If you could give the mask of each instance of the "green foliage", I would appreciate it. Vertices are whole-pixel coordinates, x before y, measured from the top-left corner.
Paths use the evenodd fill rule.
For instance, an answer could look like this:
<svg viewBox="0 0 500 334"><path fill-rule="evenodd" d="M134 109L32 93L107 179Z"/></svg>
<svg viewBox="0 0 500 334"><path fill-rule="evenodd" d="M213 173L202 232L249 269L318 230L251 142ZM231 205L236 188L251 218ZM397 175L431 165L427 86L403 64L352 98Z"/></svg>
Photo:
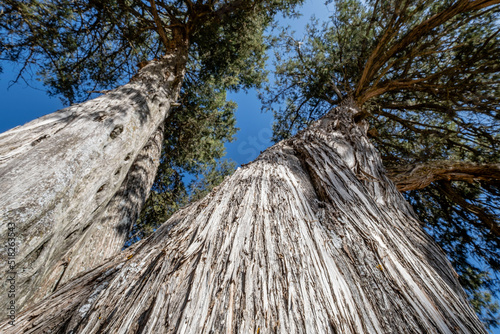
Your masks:
<svg viewBox="0 0 500 334"><path fill-rule="evenodd" d="M481 290L481 287L485 285L485 281L480 280L478 284L468 291L473 291L472 295L469 296L472 305L479 317L485 324L489 328L498 327L499 318L498 315L500 308L499 303L492 300L492 295L490 292Z"/></svg>
<svg viewBox="0 0 500 334"><path fill-rule="evenodd" d="M370 134L387 167L443 160L465 161L483 163L500 162L500 30L500 5L491 5L484 1L440 0L397 1L393 0L338 0L329 2L335 9L329 21L322 24L316 20L308 26L306 35L301 39L291 36L285 30L277 40L275 83L267 86L261 97L265 109L275 113L274 136L275 142L288 137L323 115L347 97L353 98L371 126ZM499 184L448 182L405 193L429 232L447 252L478 312L488 325L499 325L495 313L498 309L487 300L491 294L498 294L498 276L500 272L500 236L489 230L487 223L498 225L500 208Z"/></svg>
<svg viewBox="0 0 500 334"><path fill-rule="evenodd" d="M285 31L279 38L274 88L267 87L262 97L267 109L275 112L274 140L280 140L289 136L324 114L346 97L353 97L368 117L373 138L387 166L447 159L487 162L499 162L500 49L499 6L482 6L483 0L403 0L337 0L330 22L322 24L316 21L309 25L307 36L299 41ZM0 54L3 60L23 64L18 80L31 73L49 88L51 94L62 95L67 104L85 100L94 92L111 88L127 80L136 73L138 63L160 57L172 47L158 36L163 32L168 40L174 42L180 36L189 42L187 72L181 96L182 104L167 123L161 163L150 197L133 230L130 243L146 236L182 206L203 196L233 170L233 165L222 160L224 142L230 141L236 130L233 116L235 105L226 100L226 91L261 86L266 74L264 69L266 46L263 33L277 11L293 14L293 6L302 0L196 1L165 0L156 2L158 17L154 15L150 2L134 0L0 0ZM497 306L490 299L495 292L499 269L499 238L488 232L481 219L496 219L500 194L499 184L436 183L427 188L405 194L431 234L447 252L482 319L489 325L496 325ZM478 209L486 214L486 218L476 213ZM458 193L462 202L456 203Z"/></svg>
<svg viewBox="0 0 500 334"><path fill-rule="evenodd" d="M268 85L261 97L264 103L265 110L274 112L276 120L274 127L274 140L278 141L286 138L305 127L312 121L324 115L331 107L339 102L334 86L342 90L344 95L354 92L357 79L361 76L360 67L366 55L365 45L369 39L365 34L369 14L359 1L336 2L335 15L331 18L332 22L322 23L315 19L307 26L307 36L298 41L285 30L281 34L278 39L279 50L274 54L276 59L275 70L275 80L272 85Z"/></svg>
<svg viewBox="0 0 500 334"><path fill-rule="evenodd" d="M221 162L207 167L194 179L190 185L190 196L189 201L191 202L199 200L203 198L222 182L226 177L231 175L235 171L236 165L234 162L227 160L222 160Z"/></svg>
<svg viewBox="0 0 500 334"><path fill-rule="evenodd" d="M231 89L252 87L259 84L264 78L265 47L262 38L263 31L271 22L277 11L289 12L300 0L278 1L191 1L165 0L155 2L157 18L150 2L134 0L49 0L0 0L0 52L2 59L22 63L21 78L27 73L34 73L36 78L49 87L51 94L62 95L68 104L88 99L93 92L112 88L128 79L137 72L137 63L160 57L180 43L188 43L190 60L199 64L198 70L191 75L201 75L198 80L204 80L204 76L224 77L223 86ZM159 38L163 34L167 40Z"/></svg>
<svg viewBox="0 0 500 334"><path fill-rule="evenodd" d="M500 239L491 234L488 228L472 213L464 209L450 198L443 195L443 188L450 189L468 203L473 203L484 212L492 211L500 202L500 184L482 186L490 189L489 198L479 202L477 199L485 195L481 185L462 182L455 182L449 183L441 181L417 191L411 191L404 193L405 198L410 202L421 221L425 223L425 229L438 243L448 255L453 266L459 276L459 281L466 291L473 306L483 322L489 326L498 326L499 318L499 304L491 300L492 296L498 296L498 273L500 269ZM490 269L485 271L485 267Z"/></svg>
<svg viewBox="0 0 500 334"><path fill-rule="evenodd" d="M159 44L148 22L139 18L133 11L129 2L98 0L94 1L64 0L45 1L31 0L1 0L0 5L0 52L2 59L23 64L19 79L31 73L48 87L50 95L62 95L66 104L86 100L93 91L111 88L118 82L123 82L137 71L137 63L158 55Z"/></svg>
<svg viewBox="0 0 500 334"><path fill-rule="evenodd" d="M430 113L436 125L443 124L443 131L458 133L465 130L462 138L480 137L488 145L497 142L491 135L498 133L484 128L490 126L497 126L491 130L498 130L499 74L500 70L498 61L499 39L497 21L500 10L498 6L483 9L479 12L458 14L434 29L426 30L419 26L422 21L439 12L449 3L430 1L375 1L369 6L364 6L363 2L354 0L335 1L335 11L330 21L322 24L316 21L310 24L306 36L300 42L284 32L279 40L280 48L276 55L275 81L262 96L266 109L276 112L276 140L286 137L322 115L339 102L335 86L344 97L352 95L365 111L415 132L426 134L435 129L431 126L420 129L413 118L418 118L421 111ZM449 120L456 122L457 128L450 128ZM415 31L419 33L411 41L407 40ZM481 126L477 124L477 114L481 114ZM415 116L407 117L411 111Z"/></svg>

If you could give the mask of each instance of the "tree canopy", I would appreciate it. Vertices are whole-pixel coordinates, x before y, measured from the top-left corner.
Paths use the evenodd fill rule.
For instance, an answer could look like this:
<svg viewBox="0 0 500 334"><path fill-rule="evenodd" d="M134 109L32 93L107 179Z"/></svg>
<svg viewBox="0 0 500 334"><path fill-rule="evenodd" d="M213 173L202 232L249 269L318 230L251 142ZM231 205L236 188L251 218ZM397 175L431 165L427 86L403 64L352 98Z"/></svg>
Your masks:
<svg viewBox="0 0 500 334"><path fill-rule="evenodd" d="M346 98L353 98L362 111L357 120L366 119L370 125L369 134L382 155L385 167L394 175L421 170L421 178L430 177L434 172L433 166L439 166L448 172L421 189L409 188L404 194L430 233L446 251L483 320L490 324L499 324L495 314L499 308L488 300L497 288L500 265L500 237L498 220L500 197L499 163L500 129L500 29L498 24L500 17L499 1L446 1L339 0L330 2L335 7L329 22L312 21L304 38L292 37L286 29L275 41L277 45L275 82L267 87L261 96L266 109L275 113L274 141L287 138L323 115ZM482 174L486 178L456 169L457 163L476 168L483 165Z"/></svg>
<svg viewBox="0 0 500 334"><path fill-rule="evenodd" d="M22 1L1 0L0 51L3 60L14 61L24 64L18 78L30 72L49 87L51 94L61 94L67 103L71 103L88 99L91 93L111 88L133 76L144 62L159 58L172 48L184 43L189 43L190 71L188 77L193 81L219 79L218 89L248 87L260 83L264 75L265 46L262 39L264 30L278 11L290 12L294 5L302 1L261 0L249 1L160 1L112 0L78 1L61 0L47 1L28 0Z"/></svg>

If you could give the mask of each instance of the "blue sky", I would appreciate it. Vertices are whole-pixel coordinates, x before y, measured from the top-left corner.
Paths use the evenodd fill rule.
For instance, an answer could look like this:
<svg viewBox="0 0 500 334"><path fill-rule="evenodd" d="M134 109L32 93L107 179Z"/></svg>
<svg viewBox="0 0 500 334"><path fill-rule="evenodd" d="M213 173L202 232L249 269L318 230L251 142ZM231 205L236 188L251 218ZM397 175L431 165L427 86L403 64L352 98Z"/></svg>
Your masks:
<svg viewBox="0 0 500 334"><path fill-rule="evenodd" d="M238 103L238 109L236 114L237 126L240 130L236 135L236 140L226 145L227 151L227 157L232 159L239 164L245 164L255 159L261 152L271 145L270 139L272 132L273 115L270 113L260 113L261 104L258 98L256 90L252 90L247 94L243 92L235 94L230 94L228 97ZM301 11L302 17L298 19L282 19L280 23L284 26L290 26L291 30L295 32L297 39L301 39L304 34L306 26L312 16L325 20L331 15L331 5L327 7L322 0L307 0ZM272 54L269 58L272 59Z"/></svg>
<svg viewBox="0 0 500 334"><path fill-rule="evenodd" d="M19 67L2 63L4 72L0 76L0 133L16 126L20 125L64 107L58 97L49 97L39 83L35 81L29 82L31 87L22 82L10 86L11 81L15 79ZM240 130L236 135L236 140L226 145L227 151L227 157L235 161L238 165L247 163L255 159L259 153L271 145L270 138L272 134L272 128L273 116L268 113L261 113L261 104L257 97L257 91L252 90L247 93L243 92L230 94L229 98L238 103L238 109L236 114L237 126ZM329 8L325 6L323 0L307 0L301 12L303 16L299 19L282 19L281 24L291 26L299 40L302 36L306 25L312 15L325 20L331 13ZM500 334L500 329L496 329L492 334Z"/></svg>

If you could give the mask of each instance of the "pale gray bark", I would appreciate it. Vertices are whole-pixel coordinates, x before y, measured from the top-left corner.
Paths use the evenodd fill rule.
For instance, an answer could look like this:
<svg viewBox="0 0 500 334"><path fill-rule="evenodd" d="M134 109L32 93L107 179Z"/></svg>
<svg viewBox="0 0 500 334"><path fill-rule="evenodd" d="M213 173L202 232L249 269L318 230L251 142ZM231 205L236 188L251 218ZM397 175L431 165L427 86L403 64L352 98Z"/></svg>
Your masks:
<svg viewBox="0 0 500 334"><path fill-rule="evenodd" d="M160 126L137 156L120 188L108 203L104 210L99 210L91 219L91 223L86 227L76 243L64 254L55 268L51 268L44 280L40 285L39 291L45 294L49 291L53 291L61 284L83 271L89 270L100 264L106 259L120 252L127 240L129 231L138 218L139 213L147 198L154 181L159 162L163 137L164 126ZM40 293L30 297L31 303L45 296Z"/></svg>
<svg viewBox="0 0 500 334"><path fill-rule="evenodd" d="M144 202L152 183L160 154L158 146L162 144L158 132L170 110L171 103L177 99L184 72L185 52L179 49L175 52L146 66L127 84L89 101L63 109L6 132L0 135L0 221L2 247L6 242L7 223L15 223L16 257L16 300L18 309L31 304L54 290L58 285L79 272L90 268L103 259L121 251L126 231ZM6 297L7 282L3 281L0 308L5 309L9 301ZM3 274L6 270L6 251L2 248L0 260L0 269Z"/></svg>
<svg viewBox="0 0 500 334"><path fill-rule="evenodd" d="M15 328L3 322L0 328L5 333L39 333L43 331L63 333L378 333L485 333L483 326L470 306L445 255L423 230L409 206L386 175L378 154L365 135L365 129L349 120L351 107L343 106L296 136L267 150L254 162L239 169L205 198L179 211L154 234L92 270L61 286L58 291L18 316Z"/></svg>

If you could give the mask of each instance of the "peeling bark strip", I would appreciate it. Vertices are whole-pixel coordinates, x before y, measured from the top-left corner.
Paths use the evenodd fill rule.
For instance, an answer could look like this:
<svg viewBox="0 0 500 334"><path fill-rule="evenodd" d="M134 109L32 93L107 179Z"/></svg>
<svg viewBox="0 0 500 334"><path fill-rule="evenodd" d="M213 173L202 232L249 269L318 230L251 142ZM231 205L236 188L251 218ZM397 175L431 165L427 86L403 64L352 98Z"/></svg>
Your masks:
<svg viewBox="0 0 500 334"><path fill-rule="evenodd" d="M4 322L0 327L3 333L39 333L43 331L65 333L401 333L487 333L467 302L465 296L445 255L422 230L410 207L384 173L380 157L365 135L365 131L350 121L347 107L341 107L296 136L267 150L254 162L238 170L204 199L179 211L154 234L92 270L63 285L52 295L18 316L15 328Z"/></svg>
<svg viewBox="0 0 500 334"><path fill-rule="evenodd" d="M8 222L16 223L16 267L18 274L16 281L16 300L18 309L30 304L49 293L63 281L81 271L88 269L101 259L120 252L124 230L134 216L125 217L142 206L155 173L161 151L151 145L150 139L160 144L157 131L169 113L170 106L177 98L182 80L186 56L184 50L178 49L174 53L144 67L129 83L93 100L61 110L6 132L0 135L0 216L1 246L5 245ZM0 308L6 310L6 282L2 281ZM0 271L6 272L6 252L2 249L0 257ZM107 241L100 240L104 231L110 232L106 236ZM153 154L149 160L140 154ZM89 246L82 251L78 246Z"/></svg>
<svg viewBox="0 0 500 334"><path fill-rule="evenodd" d="M481 181L492 182L500 182L500 164L477 164L464 162L442 161L436 161L431 163L392 167L388 169L388 175L395 184L399 191L418 190L426 187L433 182L442 180L449 181L462 181L470 183Z"/></svg>

